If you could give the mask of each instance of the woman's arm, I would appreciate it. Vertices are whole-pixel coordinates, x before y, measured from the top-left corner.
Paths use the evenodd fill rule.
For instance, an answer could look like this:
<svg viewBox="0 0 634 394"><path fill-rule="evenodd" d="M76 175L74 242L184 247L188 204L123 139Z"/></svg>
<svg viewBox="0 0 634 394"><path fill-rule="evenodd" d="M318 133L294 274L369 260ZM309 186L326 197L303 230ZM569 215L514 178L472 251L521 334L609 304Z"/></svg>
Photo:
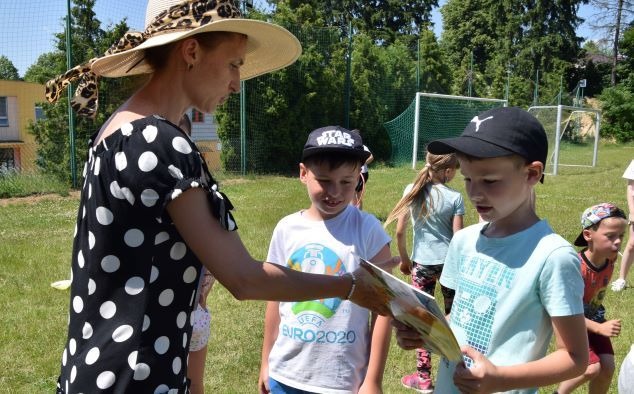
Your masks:
<svg viewBox="0 0 634 394"><path fill-rule="evenodd" d="M239 300L252 299L285 301L318 299L324 296L345 298L351 287L351 278L304 274L274 264L258 262L251 257L241 241L236 231L225 231L208 207L209 203L205 191L197 188L188 190L167 205L167 209L177 229L189 247L212 274Z"/></svg>
<svg viewBox="0 0 634 394"><path fill-rule="evenodd" d="M196 187L186 191L168 204L167 210L175 226L189 247L215 278L227 288L236 299L241 300L252 299L257 300L290 301L310 300L322 298L335 297L346 299L351 291L353 283L353 275L335 276L303 273L270 263L262 263L253 259L245 248L236 231L225 231L209 209L206 192ZM353 273L355 286L350 300L381 315L390 314L386 307L379 302L378 289L373 286L369 273L363 269L358 269Z"/></svg>

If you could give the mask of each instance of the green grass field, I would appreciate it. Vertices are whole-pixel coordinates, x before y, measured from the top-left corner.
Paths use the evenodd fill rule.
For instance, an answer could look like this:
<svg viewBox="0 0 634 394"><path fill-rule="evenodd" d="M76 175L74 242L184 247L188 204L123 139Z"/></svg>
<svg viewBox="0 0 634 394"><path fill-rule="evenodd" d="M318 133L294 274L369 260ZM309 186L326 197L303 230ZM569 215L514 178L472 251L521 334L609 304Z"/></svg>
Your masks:
<svg viewBox="0 0 634 394"><path fill-rule="evenodd" d="M77 192L66 196L52 195L15 199L0 200L0 364L0 393L41 393L54 391L66 330L69 292L52 289L49 283L69 277L71 244L78 201ZM209 302L212 313L212 330L206 372L206 386L209 393L255 393L258 377L264 306L264 302L237 302L221 285L215 285ZM540 216L547 218L553 228L571 242L579 231L579 216L586 207L602 201L612 201L627 210L625 198L625 182L620 175L634 155L634 145L621 146L605 144L599 148L599 160L597 168L561 167L558 176L546 177L545 183L537 187L537 209ZM263 259L266 255L270 235L277 221L286 214L308 206L306 192L297 178L267 176L222 180L221 185L236 207L235 215L240 227L239 232L246 246L256 258ZM400 197L404 186L415 177L415 172L407 167L394 168L373 166L363 207L383 221ZM634 340L634 288L620 293L608 293L606 305L609 317L620 317L623 321L623 333L613 340L618 366ZM415 367L414 352L401 350L393 340L384 381L384 393L403 393L410 392L400 386L400 376L413 372ZM477 215L467 201L466 225L474 223ZM459 174L450 186L465 192ZM554 391L551 387L541 390L546 393ZM614 383L610 393L618 392ZM388 231L393 235L394 225ZM396 255L396 245L391 248Z"/></svg>

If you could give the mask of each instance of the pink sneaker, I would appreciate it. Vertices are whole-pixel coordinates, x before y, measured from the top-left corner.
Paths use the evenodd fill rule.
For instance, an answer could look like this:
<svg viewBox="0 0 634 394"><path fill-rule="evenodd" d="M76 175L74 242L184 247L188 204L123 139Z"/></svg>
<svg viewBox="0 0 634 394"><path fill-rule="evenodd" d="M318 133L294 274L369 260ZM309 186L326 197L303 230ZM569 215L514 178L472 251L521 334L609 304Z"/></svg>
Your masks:
<svg viewBox="0 0 634 394"><path fill-rule="evenodd" d="M401 382L404 387L412 389L420 393L429 394L433 393L434 387L432 380L419 377L417 373L413 373L402 377Z"/></svg>

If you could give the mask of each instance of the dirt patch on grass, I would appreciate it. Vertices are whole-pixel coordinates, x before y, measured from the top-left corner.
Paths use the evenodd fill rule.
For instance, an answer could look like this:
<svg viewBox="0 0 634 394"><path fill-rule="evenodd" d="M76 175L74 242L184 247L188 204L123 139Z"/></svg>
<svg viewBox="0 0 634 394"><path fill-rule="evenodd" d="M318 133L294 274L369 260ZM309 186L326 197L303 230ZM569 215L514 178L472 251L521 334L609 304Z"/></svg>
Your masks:
<svg viewBox="0 0 634 394"><path fill-rule="evenodd" d="M3 207L14 204L35 204L45 200L77 199L79 199L80 191L70 191L68 195L64 196L57 194L52 193L46 194L40 194L22 197L18 197L6 198L0 199L0 207Z"/></svg>

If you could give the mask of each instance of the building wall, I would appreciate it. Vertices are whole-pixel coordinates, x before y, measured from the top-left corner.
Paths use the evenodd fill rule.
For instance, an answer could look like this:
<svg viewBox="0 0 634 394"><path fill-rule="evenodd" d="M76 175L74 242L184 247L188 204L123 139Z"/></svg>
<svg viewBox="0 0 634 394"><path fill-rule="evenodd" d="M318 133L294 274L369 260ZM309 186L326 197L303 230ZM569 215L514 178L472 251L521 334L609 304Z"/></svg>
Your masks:
<svg viewBox="0 0 634 394"><path fill-rule="evenodd" d="M192 132L191 136L193 140L199 148L211 172L221 170L221 161L220 157L221 145L217 133L217 125L212 114L202 114L202 122L200 117L194 116L191 109L188 114L192 120ZM195 121L197 119L200 121Z"/></svg>
<svg viewBox="0 0 634 394"><path fill-rule="evenodd" d="M28 123L35 120L35 109L36 103L45 101L45 89L44 85L19 81L0 80L0 96L8 97L8 113L9 127L0 127L0 148L13 148L15 151L16 165L20 165L22 171L32 171L36 169L35 163L37 148L35 142L34 136L28 132Z"/></svg>

